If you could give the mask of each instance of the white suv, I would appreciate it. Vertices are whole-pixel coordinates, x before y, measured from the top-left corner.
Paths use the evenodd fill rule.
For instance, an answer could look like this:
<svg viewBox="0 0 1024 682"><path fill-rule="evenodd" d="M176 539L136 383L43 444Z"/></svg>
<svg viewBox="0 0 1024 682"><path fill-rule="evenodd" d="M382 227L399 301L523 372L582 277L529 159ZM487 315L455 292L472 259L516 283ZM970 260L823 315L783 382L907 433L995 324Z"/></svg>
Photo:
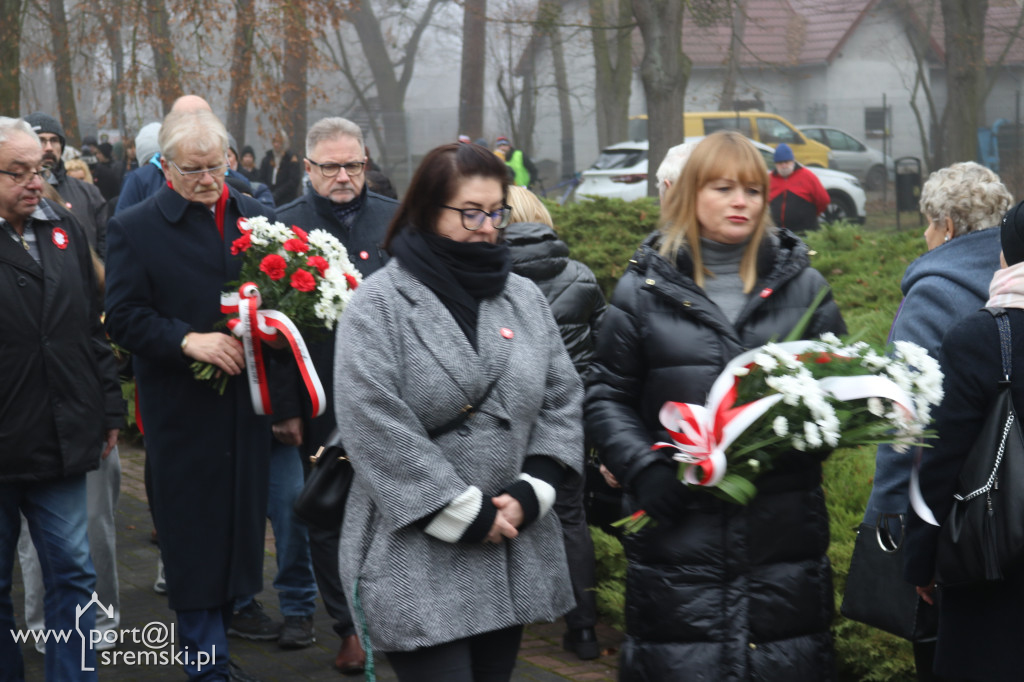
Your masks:
<svg viewBox="0 0 1024 682"><path fill-rule="evenodd" d="M617 143L603 150L595 163L588 169L582 172L582 180L575 193L578 198L585 199L587 195L633 200L646 196L648 167L648 140ZM832 201L820 219L823 223L842 220L863 224L866 219L865 203L866 196L856 177L844 172L814 167L807 167L817 176L828 193ZM774 167L773 148L765 144L751 140L762 154L769 171ZM687 141L697 140L701 138L687 138Z"/></svg>

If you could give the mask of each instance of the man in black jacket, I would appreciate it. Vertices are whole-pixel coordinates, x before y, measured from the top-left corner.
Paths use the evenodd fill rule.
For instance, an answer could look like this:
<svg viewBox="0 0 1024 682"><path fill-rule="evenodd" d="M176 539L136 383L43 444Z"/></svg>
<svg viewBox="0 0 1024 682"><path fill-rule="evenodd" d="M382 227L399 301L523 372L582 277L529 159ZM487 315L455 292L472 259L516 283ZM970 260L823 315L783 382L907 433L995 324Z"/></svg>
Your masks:
<svg viewBox="0 0 1024 682"><path fill-rule="evenodd" d="M64 131L59 121L43 112L36 112L25 117L42 144L43 156L43 164L46 180L55 188L67 207L78 220L85 231L90 245L96 250L102 261L105 257L106 245L106 225L105 200L98 187L67 175L62 157L66 142Z"/></svg>
<svg viewBox="0 0 1024 682"><path fill-rule="evenodd" d="M395 200L368 191L365 180L367 158L362 133L358 125L344 118L326 118L313 125L307 133L305 168L312 187L301 197L278 209L279 219L287 225L293 224L307 230L319 228L327 230L341 241L354 264L366 278L386 263L387 256L380 246L398 204ZM341 672L356 672L363 668L365 657L355 633L350 613L340 582L338 570L338 529L330 532L310 528L312 558L316 579L328 613L336 620L334 628L343 641L334 663ZM292 392L290 404L274 397L275 414L293 418L275 425L275 436L279 430L288 435L286 442L300 446L304 455L312 454L326 439L335 426L333 406L334 336L328 340L308 345L317 372L323 381L327 399L327 409L323 415L313 420L309 401L300 400L298 391Z"/></svg>
<svg viewBox="0 0 1024 682"><path fill-rule="evenodd" d="M0 666L16 680L24 677L20 648L13 636L15 626L11 601L12 564L23 513L40 557L46 586L45 619L49 632L93 631L97 612L92 606L96 580L87 537L86 475L115 447L124 409L114 360L101 323L97 284L85 235L75 220L61 217L42 197L43 149L31 126L23 120L0 117L0 308L5 350L0 356L0 375L5 380L0 410L0 592ZM55 679L72 680L96 679L96 655L93 646L75 636L62 642L52 637L47 646L47 673Z"/></svg>

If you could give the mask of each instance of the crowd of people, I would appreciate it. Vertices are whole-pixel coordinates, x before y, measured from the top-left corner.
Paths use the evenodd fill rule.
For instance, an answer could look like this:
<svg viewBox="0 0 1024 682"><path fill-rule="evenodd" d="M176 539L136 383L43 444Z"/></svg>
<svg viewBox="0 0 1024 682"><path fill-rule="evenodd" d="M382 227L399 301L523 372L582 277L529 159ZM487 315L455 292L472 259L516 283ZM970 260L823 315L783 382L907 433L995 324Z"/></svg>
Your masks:
<svg viewBox="0 0 1024 682"><path fill-rule="evenodd" d="M114 164L110 144L94 145L95 163L65 158L67 141L59 121L41 112L0 121L0 279L8 393L0 406L0 632L15 632L11 567L17 551L24 574L27 628L106 631L120 628L114 516L120 483L117 441L125 410L118 375L135 378L137 418L144 428L146 490L159 550L156 585L175 615L187 675L194 680L256 680L231 660L229 636L272 642L287 650L310 647L318 594L338 636L336 669L353 675L384 654L400 680L509 681L526 624L565 617L564 648L582 659L597 658L595 560L583 503L588 467L621 492L622 515L643 509L657 524L622 538L628 563L620 680L836 680L832 579L821 458L797 451L757 479L758 496L742 507L681 484L673 461L651 444L665 439L658 412L667 400L702 404L721 369L739 353L787 335L818 300L803 337L848 331L836 301L797 232L812 228L828 196L780 144L772 172L747 138L730 130L672 148L658 169L661 225L638 246L607 305L592 271L571 257L543 203L527 188L538 179L534 163L502 136L490 147L464 139L428 151L399 201L370 158L359 125L338 116L316 121L300 146L278 130L264 159L235 141L204 99L188 94L133 139L135 168ZM995 322L972 311L987 303L1010 309L1010 324L1024 334L1020 269L1024 260L1024 213L994 173L971 162L932 173L921 194L928 252L908 267L891 339L915 341L940 360L948 375L933 453L920 457L921 492L937 511L948 510L957 470L993 398L999 368ZM331 336L308 341L308 357L324 382L327 411L318 417L290 353L263 341L274 413L258 414L243 377L249 357L238 339L219 330L221 292L240 275L241 260L231 251L247 220L259 216L337 236L364 279ZM914 518L906 492L915 458L882 446L865 518L909 514L907 575L923 599L940 603L939 639L915 645L920 679L1014 680L1011 649L1024 622L1024 574L994 586L934 588L935 530ZM314 453L337 430L355 472L341 528L308 527L292 511ZM97 646L45 641L47 680L95 679ZM276 540L275 589L283 621L273 620L260 604L266 519ZM0 637L0 680L24 679L22 652L14 638ZM189 365L208 362L229 378L222 394L195 380Z"/></svg>

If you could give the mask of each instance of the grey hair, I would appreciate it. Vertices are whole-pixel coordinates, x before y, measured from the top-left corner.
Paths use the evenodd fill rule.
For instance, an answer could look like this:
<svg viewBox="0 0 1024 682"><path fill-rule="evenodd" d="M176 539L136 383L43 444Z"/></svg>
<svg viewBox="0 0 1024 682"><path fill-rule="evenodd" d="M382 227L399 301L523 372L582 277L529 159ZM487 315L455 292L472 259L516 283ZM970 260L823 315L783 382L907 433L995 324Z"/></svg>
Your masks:
<svg viewBox="0 0 1024 682"><path fill-rule="evenodd" d="M1013 198L996 173L978 163L970 161L957 163L932 173L922 187L919 204L922 214L934 223L944 222L947 217L952 221L955 236L999 225L1003 215L1013 204Z"/></svg>
<svg viewBox="0 0 1024 682"><path fill-rule="evenodd" d="M314 149L319 143L345 136L355 139L359 144L361 150L365 157L365 146L362 131L356 123L341 117L327 117L316 122L309 130L306 137L306 156L311 157Z"/></svg>
<svg viewBox="0 0 1024 682"><path fill-rule="evenodd" d="M5 144L14 133L23 133L29 136L35 140L37 144L40 144L38 136L29 124L23 118L15 118L0 116L0 144Z"/></svg>
<svg viewBox="0 0 1024 682"><path fill-rule="evenodd" d="M684 167L697 142L690 141L674 146L668 150L664 159L657 169L656 175L660 193L664 192L664 185L666 180L674 184L681 174Z"/></svg>
<svg viewBox="0 0 1024 682"><path fill-rule="evenodd" d="M218 149L226 155L228 147L228 139L227 132L222 122L212 112L201 110L168 114L161 127L158 137L161 154L170 160L178 159L182 146L189 147L202 155Z"/></svg>

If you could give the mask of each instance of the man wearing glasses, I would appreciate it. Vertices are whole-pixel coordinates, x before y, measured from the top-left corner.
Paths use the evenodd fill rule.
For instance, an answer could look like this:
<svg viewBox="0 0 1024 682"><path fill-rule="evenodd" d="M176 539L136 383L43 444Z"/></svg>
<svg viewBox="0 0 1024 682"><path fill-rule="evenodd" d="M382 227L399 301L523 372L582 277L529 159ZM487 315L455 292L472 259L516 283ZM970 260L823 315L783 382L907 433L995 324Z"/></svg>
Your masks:
<svg viewBox="0 0 1024 682"><path fill-rule="evenodd" d="M0 399L0 596L0 679L24 679L20 646L12 637L15 627L10 596L13 562L23 513L39 556L46 585L45 622L50 631L94 630L96 609L89 604L97 584L87 536L86 472L95 470L116 444L124 408L114 360L102 326L97 283L85 234L75 220L62 218L42 197L43 149L35 132L25 120L0 117L0 323L4 336L4 351L0 356L3 395ZM47 644L47 679L96 680L96 651L75 638L62 643L52 637ZM79 606L86 608L80 619L76 618Z"/></svg>
<svg viewBox="0 0 1024 682"><path fill-rule="evenodd" d="M164 561L169 605L176 613L181 649L188 651L185 669L191 679L247 679L228 662L227 628L235 598L261 591L271 429L268 418L255 415L245 380L232 379L223 394L194 378L189 365L195 360L210 363L232 378L242 374L246 361L240 341L218 329L221 292L240 275L241 260L231 255L232 242L241 237L240 219L263 215L274 221L274 213L252 198L230 192L225 185L228 139L223 124L208 110L167 115L160 132L161 164L169 184L146 200L114 216L109 223L107 322L112 339L132 353L141 416L146 428L147 464L151 473L150 503ZM201 666L200 654L214 657L214 665Z"/></svg>
<svg viewBox="0 0 1024 682"><path fill-rule="evenodd" d="M307 133L305 167L311 186L303 196L278 209L280 221L308 230L323 228L335 235L347 249L349 257L365 278L383 266L388 258L380 245L398 205L396 201L368 190L365 183L367 158L361 130L358 125L344 118L334 117L320 120ZM345 674L363 670L365 656L355 632L350 613L340 581L338 566L339 529L327 531L310 527L309 532L314 572L326 609L335 622L334 629L342 641L334 665ZM329 407L322 416L313 419L308 401L302 399L297 381L289 404L282 398L273 398L279 415L295 417L287 422L288 441L300 447L304 457L313 454L335 427L333 404L334 337L322 342L309 344L309 350L319 376L323 377ZM278 431L286 422L279 422L275 427L275 436Z"/></svg>

